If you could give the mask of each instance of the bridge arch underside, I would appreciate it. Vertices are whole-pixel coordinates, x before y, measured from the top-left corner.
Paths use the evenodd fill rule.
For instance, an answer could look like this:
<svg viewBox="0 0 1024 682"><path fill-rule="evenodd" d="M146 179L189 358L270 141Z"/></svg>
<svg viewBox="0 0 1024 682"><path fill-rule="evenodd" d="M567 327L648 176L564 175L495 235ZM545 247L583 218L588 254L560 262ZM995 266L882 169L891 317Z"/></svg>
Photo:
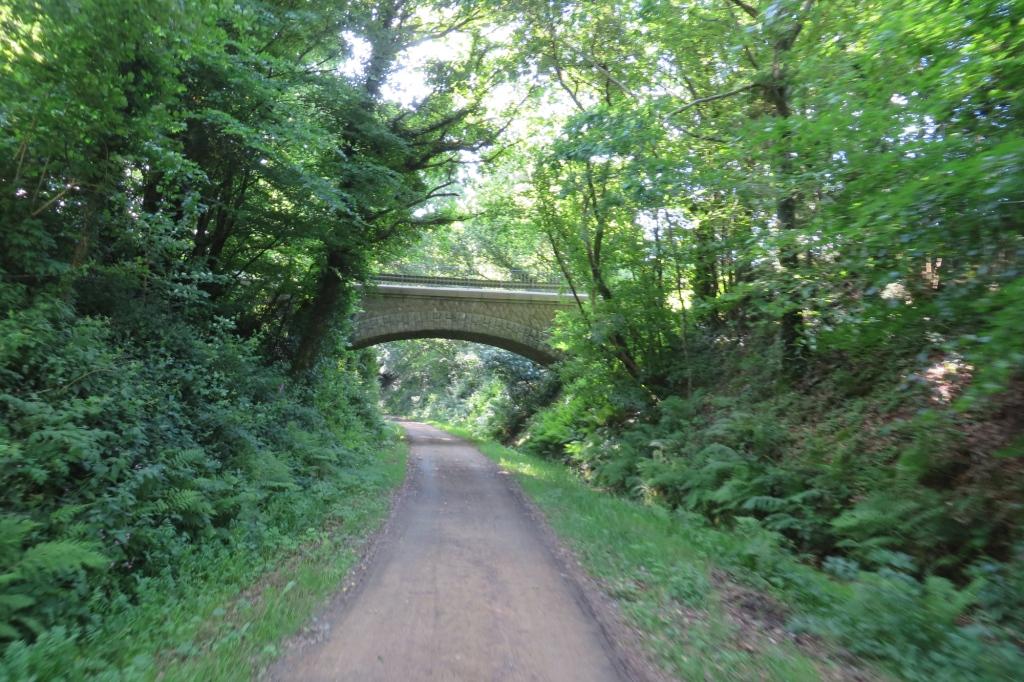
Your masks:
<svg viewBox="0 0 1024 682"><path fill-rule="evenodd" d="M350 346L354 349L364 348L392 341L429 338L439 338L474 342L501 348L525 357L543 365L549 365L557 360L555 351L546 344L546 333L504 319L487 316L464 314L420 314L414 315L402 314L362 317L356 321L355 333Z"/></svg>

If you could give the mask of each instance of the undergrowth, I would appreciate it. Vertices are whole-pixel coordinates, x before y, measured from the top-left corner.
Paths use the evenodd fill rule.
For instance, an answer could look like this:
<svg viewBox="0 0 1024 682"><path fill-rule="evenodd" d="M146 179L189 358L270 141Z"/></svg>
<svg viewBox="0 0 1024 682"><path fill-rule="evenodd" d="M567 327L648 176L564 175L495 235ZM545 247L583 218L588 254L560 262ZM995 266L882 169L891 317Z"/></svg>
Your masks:
<svg viewBox="0 0 1024 682"><path fill-rule="evenodd" d="M636 499L654 512L676 519L685 534L701 528L696 544L708 538L707 554L745 584L771 592L793 608L789 628L825 637L861 658L877 660L903 679L1012 679L1015 666L1023 665L1019 586L1024 574L1024 545L1019 535L1023 479L1019 457L993 456L993 450L1012 440L1014 394L1012 390L982 412L935 399L935 388L919 371L905 370L901 380L882 377L871 385L854 387L842 373L832 373L817 385L799 390L774 382L759 382L757 372L740 360L736 371L724 370L717 386L663 399L654 409L623 419L612 412L602 415L584 400L587 388L569 387L562 401L536 416L521 444L528 453L570 465L590 486Z"/></svg>
<svg viewBox="0 0 1024 682"><path fill-rule="evenodd" d="M1013 680L1024 662L1020 651L997 623L967 617L980 603L998 593L1014 600L1010 585L988 578L960 588L944 578L932 576L922 581L893 567L867 571L851 559L832 558L824 562L823 570L801 561L786 538L753 516L737 513L730 525L717 524L696 512L635 500L597 490L563 464L484 441L480 449L516 476L527 493L537 502L558 534L572 546L589 572L602 581L634 624L649 636L648 644L664 664L683 679L841 679L847 676L896 677L909 680ZM766 613L754 613L754 635L738 613L745 602L763 603ZM783 620L785 635L772 637L771 620ZM742 598L744 589L767 598Z"/></svg>
<svg viewBox="0 0 1024 682"><path fill-rule="evenodd" d="M123 597L108 603L95 599L97 626L58 626L44 631L33 643L15 642L0 661L0 680L249 680L281 653L280 640L298 629L339 585L358 558L361 542L387 516L389 492L403 480L407 447L393 432L386 447L364 443L345 465L325 476L315 490L282 492L262 520L260 533L240 525L231 529L222 544L195 546L183 552L175 570L139 580L131 601Z"/></svg>
<svg viewBox="0 0 1024 682"><path fill-rule="evenodd" d="M203 616L187 606L216 603L276 566L279 555L298 549L322 523L350 515L354 519L377 507L373 496L387 486L375 457L386 428L374 404L376 382L358 356L341 350L304 380L295 381L281 364L269 361L258 337L240 339L229 320L214 317L200 304L184 309L165 299L139 300L120 274L79 283L76 307L56 295L25 297L23 308L8 311L0 323L0 647L0 679L139 679L153 674L162 664L157 652L171 641L185 659L193 654L189 644ZM107 315L82 316L80 308L98 308L99 286ZM4 284L0 294L18 292Z"/></svg>

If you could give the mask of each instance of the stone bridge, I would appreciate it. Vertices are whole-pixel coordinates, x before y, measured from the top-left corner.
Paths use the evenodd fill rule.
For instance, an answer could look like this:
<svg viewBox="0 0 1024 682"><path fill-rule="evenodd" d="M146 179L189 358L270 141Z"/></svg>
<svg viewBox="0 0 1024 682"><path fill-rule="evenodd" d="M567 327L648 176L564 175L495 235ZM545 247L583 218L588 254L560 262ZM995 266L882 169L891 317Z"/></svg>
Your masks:
<svg viewBox="0 0 1024 682"><path fill-rule="evenodd" d="M498 282L491 280L395 275L381 275L363 289L362 311L356 315L351 346L355 349L390 341L420 338L442 338L472 341L505 349L546 365L557 360L557 352L548 345L548 335L556 312L576 307L572 296L560 292L557 284L531 282Z"/></svg>

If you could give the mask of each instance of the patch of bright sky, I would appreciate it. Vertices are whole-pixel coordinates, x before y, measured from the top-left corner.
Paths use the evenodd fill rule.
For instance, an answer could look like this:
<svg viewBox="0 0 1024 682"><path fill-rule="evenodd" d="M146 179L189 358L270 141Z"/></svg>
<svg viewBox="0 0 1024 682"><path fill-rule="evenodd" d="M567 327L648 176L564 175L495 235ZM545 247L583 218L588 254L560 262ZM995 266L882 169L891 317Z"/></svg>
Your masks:
<svg viewBox="0 0 1024 682"><path fill-rule="evenodd" d="M415 107L430 95L433 89L428 77L428 68L431 62L453 62L465 59L471 47L472 39L469 33L454 32L441 38L421 42L404 51L399 57L382 90L382 97L405 108ZM571 111L571 104L563 93L550 93L539 101L536 110L524 116L517 116L507 130L512 138L534 137L540 127L556 131ZM525 99L529 84L525 82L504 82L491 87L484 102L490 116L498 117ZM360 79L371 56L371 45L366 39L353 32L347 31L341 35L350 47L350 56L339 66L339 72L349 78ZM513 24L490 28L486 33L487 38L499 45L510 43L516 28ZM533 80L530 75L524 80ZM553 139L554 131L548 139Z"/></svg>
<svg viewBox="0 0 1024 682"><path fill-rule="evenodd" d="M371 55L371 46L369 41L350 31L346 31L342 33L342 37L349 47L350 53L348 57L340 66L338 70L342 75L352 79L357 79L363 76L367 62Z"/></svg>
<svg viewBox="0 0 1024 682"><path fill-rule="evenodd" d="M440 38L422 41L403 51L398 57L381 93L385 99L407 108L414 107L428 97L434 89L428 78L428 66L433 62L456 62L466 58L472 45L472 36L465 32L454 32ZM350 31L342 32L342 38L349 44L350 56L340 65L339 72L350 78L357 79L362 77L371 55L371 45L368 40ZM515 94L511 88L500 86L491 90L489 108L502 109L515 101ZM487 36L499 44L509 40L514 30L513 26L495 27Z"/></svg>
<svg viewBox="0 0 1024 682"><path fill-rule="evenodd" d="M546 88L543 94L517 110L517 106L526 102L530 87L540 80L534 72L516 81L499 83L489 88L484 103L488 116L497 126L505 128L504 136L507 142L514 141L534 148L550 144L559 136L563 123L576 111L569 96L558 88ZM404 108L415 108L435 90L429 79L430 63L463 61L472 47L472 36L465 32L454 32L440 38L424 41L411 47L400 54L381 91L382 97ZM339 73L354 80L362 79L372 53L370 42L355 33L347 31L341 35L350 47L349 57L339 67ZM476 187L484 177L478 164L480 154L463 150L458 176L462 197L460 202L466 207L475 201ZM511 44L517 26L510 24L488 28L485 36L498 46ZM437 17L423 17L425 24L437 22ZM416 213L428 214L430 207L421 207Z"/></svg>
<svg viewBox="0 0 1024 682"><path fill-rule="evenodd" d="M426 67L430 61L439 59L445 61L458 59L468 47L468 38L455 33L440 40L431 40L413 46L400 54L392 71L382 89L381 95L387 100L408 108L414 107L425 99L433 90L427 78ZM372 48L369 41L355 33L347 31L341 34L350 47L350 55L341 65L339 69L342 74L353 79L361 79L364 75L367 64L372 54Z"/></svg>
<svg viewBox="0 0 1024 682"><path fill-rule="evenodd" d="M413 107L428 97L435 88L430 84L426 68L431 61L456 61L466 57L471 46L471 37L463 33L453 33L441 39L423 42L404 51L399 57L395 68L389 76L382 90L383 97L404 107Z"/></svg>

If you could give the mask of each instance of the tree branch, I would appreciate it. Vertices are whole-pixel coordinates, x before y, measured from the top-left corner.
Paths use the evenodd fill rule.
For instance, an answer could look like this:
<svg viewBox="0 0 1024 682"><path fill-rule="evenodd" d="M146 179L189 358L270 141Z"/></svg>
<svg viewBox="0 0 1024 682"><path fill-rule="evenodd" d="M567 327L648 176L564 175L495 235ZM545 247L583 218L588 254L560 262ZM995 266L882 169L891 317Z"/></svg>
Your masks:
<svg viewBox="0 0 1024 682"><path fill-rule="evenodd" d="M694 100L670 112L669 116L677 115L695 106L702 104L727 98L756 88L758 84L749 84L739 88L723 93L708 96Z"/></svg>
<svg viewBox="0 0 1024 682"><path fill-rule="evenodd" d="M593 60L589 60L592 66L602 73L608 80L619 88L626 95L633 99L637 99L636 94L627 86L619 80L603 65Z"/></svg>
<svg viewBox="0 0 1024 682"><path fill-rule="evenodd" d="M756 20L759 16L758 10L754 7L742 0L728 0L734 5L740 9L750 17Z"/></svg>

